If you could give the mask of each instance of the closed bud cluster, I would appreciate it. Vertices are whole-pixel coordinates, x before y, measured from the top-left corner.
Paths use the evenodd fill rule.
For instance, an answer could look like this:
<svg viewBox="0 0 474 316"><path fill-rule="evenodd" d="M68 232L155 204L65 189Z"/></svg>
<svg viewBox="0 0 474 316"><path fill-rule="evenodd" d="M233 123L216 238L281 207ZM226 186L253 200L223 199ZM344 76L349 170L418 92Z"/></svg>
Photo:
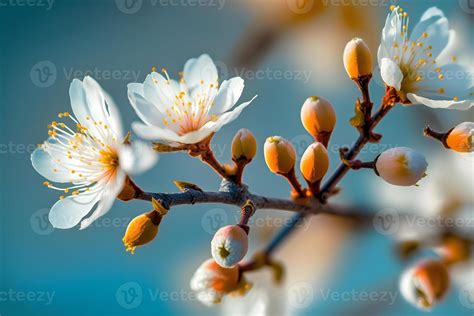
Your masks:
<svg viewBox="0 0 474 316"><path fill-rule="evenodd" d="M300 166L301 173L308 182L313 183L319 181L323 178L327 171L329 166L329 159L327 151L325 147L321 143L317 142L310 145L305 151L301 159Z"/></svg>
<svg viewBox="0 0 474 316"><path fill-rule="evenodd" d="M474 142L473 138L474 132L474 122L463 122L452 129L449 133L446 138L446 145L451 149L457 152L465 153L474 152Z"/></svg>
<svg viewBox="0 0 474 316"><path fill-rule="evenodd" d="M403 186L407 186L416 185L418 181L426 175L427 163L423 155L420 154L409 148L403 147L397 147L388 150L379 155L376 161L375 169L379 176L389 183L394 185Z"/></svg>
<svg viewBox="0 0 474 316"><path fill-rule="evenodd" d="M362 39L358 38L354 38L346 44L343 55L343 60L346 71L350 79L355 79L372 74L372 55L367 45Z"/></svg>
<svg viewBox="0 0 474 316"><path fill-rule="evenodd" d="M213 258L220 266L228 268L232 267L239 263L243 259L247 252L248 248L248 237L244 229L237 225L229 225L219 229L214 236L211 242L211 250Z"/></svg>
<svg viewBox="0 0 474 316"><path fill-rule="evenodd" d="M235 161L240 159L244 159L248 161L252 160L256 153L257 149L257 143L255 138L251 131L247 129L240 129L236 134L233 139L232 144L232 159Z"/></svg>
<svg viewBox="0 0 474 316"><path fill-rule="evenodd" d="M439 261L433 260L429 260L420 262L403 273L403 274L400 280L400 291L402 295L409 303L422 310L429 310L443 298L449 289L450 283L449 273L445 264Z"/></svg>
<svg viewBox="0 0 474 316"><path fill-rule="evenodd" d="M273 136L266 139L264 147L264 155L266 163L268 167L273 173L282 174L288 174L294 167L296 159L296 154L294 149L292 145L285 139L279 136Z"/></svg>
<svg viewBox="0 0 474 316"><path fill-rule="evenodd" d="M159 225L163 217L168 211L157 201L154 198L152 202L155 209L153 211L140 215L136 217L130 222L128 226L125 234L122 240L126 248L126 251L131 251L132 255L137 247L144 245L148 243L153 240L156 236L158 232Z"/></svg>
<svg viewBox="0 0 474 316"><path fill-rule="evenodd" d="M220 303L223 297L228 294L244 295L251 287L251 286L240 273L238 265L230 268L224 268L218 264L211 258L202 263L200 267L195 272L190 282L191 289L196 292L197 299L206 305L210 305Z"/></svg>
<svg viewBox="0 0 474 316"><path fill-rule="evenodd" d="M318 139L322 133L330 133L333 131L336 121L336 115L333 107L329 101L321 97L313 96L307 99L304 103L301 109L301 120L304 127L313 137Z"/></svg>

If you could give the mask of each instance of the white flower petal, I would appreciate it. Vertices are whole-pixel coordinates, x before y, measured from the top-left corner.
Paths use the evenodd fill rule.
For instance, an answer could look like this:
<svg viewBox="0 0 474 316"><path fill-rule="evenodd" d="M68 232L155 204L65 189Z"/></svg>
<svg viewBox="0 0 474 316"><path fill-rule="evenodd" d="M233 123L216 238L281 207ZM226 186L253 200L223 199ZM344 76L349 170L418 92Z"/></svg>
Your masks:
<svg viewBox="0 0 474 316"><path fill-rule="evenodd" d="M162 112L145 98L143 94L143 85L136 83L132 83L128 85L128 97L131 104L139 118L145 123L149 125L162 126L164 122L162 121L164 116Z"/></svg>
<svg viewBox="0 0 474 316"><path fill-rule="evenodd" d="M109 181L104 187L97 207L94 211L91 216L83 220L80 227L81 230L86 228L90 226L95 220L104 215L109 211L113 204L116 198L123 188L125 180L126 175L122 170L118 170L116 175L114 179Z"/></svg>
<svg viewBox="0 0 474 316"><path fill-rule="evenodd" d="M436 64L443 65L451 63L452 61L453 56L455 56L457 51L458 51L460 45L460 41L459 41L455 30L449 30L448 41L448 42L445 47L439 54L436 58Z"/></svg>
<svg viewBox="0 0 474 316"><path fill-rule="evenodd" d="M160 74L155 72L153 72L147 76L143 84L143 94L146 100L153 104L155 107L163 113L165 113L166 105L173 104L175 94L170 82Z"/></svg>
<svg viewBox="0 0 474 316"><path fill-rule="evenodd" d="M458 101L450 100L434 100L423 97L412 93L408 93L407 98L414 104L422 104L432 108L437 108L457 110L466 110L474 106L474 100L462 100Z"/></svg>
<svg viewBox="0 0 474 316"><path fill-rule="evenodd" d="M382 78L386 85L394 88L399 91L401 88L401 83L403 79L403 75L399 67L395 62L388 58L382 58L380 68Z"/></svg>
<svg viewBox="0 0 474 316"><path fill-rule="evenodd" d="M215 132L219 131L222 126L231 122L237 118L241 113L257 96L254 96L251 100L241 104L232 110L221 115L217 120L218 121L211 121L207 123L202 127L204 128L208 128L213 131L211 132Z"/></svg>
<svg viewBox="0 0 474 316"><path fill-rule="evenodd" d="M381 62L383 58L390 58L389 52L384 42L381 42L378 49L377 53L377 57L379 68L381 68Z"/></svg>
<svg viewBox="0 0 474 316"><path fill-rule="evenodd" d="M120 117L112 100L105 92L95 80L88 76L86 76L83 82L77 79L72 80L69 91L70 96L71 106L76 117L81 124L89 129L89 131L97 137L101 137L101 133L97 129L94 124L94 122L101 122L105 124L109 124L119 139L122 135Z"/></svg>
<svg viewBox="0 0 474 316"><path fill-rule="evenodd" d="M82 218L88 214L100 198L100 190L90 194L81 194L77 196L70 196L62 200L57 201L53 206L50 211L49 215L49 219L53 227L61 229L68 229L73 227L79 223Z"/></svg>
<svg viewBox="0 0 474 316"><path fill-rule="evenodd" d="M216 96L214 100L214 104L211 109L209 113L211 115L218 115L227 111L233 107L236 103L240 97L244 88L244 80L239 77L235 77L228 80L223 81Z"/></svg>
<svg viewBox="0 0 474 316"><path fill-rule="evenodd" d="M83 88L85 93L87 110L91 118L97 122L101 121L104 122L105 120L104 106L105 100L102 89L98 83L95 80L88 76L83 78ZM87 123L81 121L82 125L83 124Z"/></svg>
<svg viewBox="0 0 474 316"><path fill-rule="evenodd" d="M428 35L426 43L432 46L431 52L435 58L439 55L446 46L449 40L450 35L449 28L449 24L447 19L442 11L436 7L431 7L425 11L420 20L416 25L413 30L410 36L410 41L416 41L421 38L423 33L427 33Z"/></svg>
<svg viewBox="0 0 474 316"><path fill-rule="evenodd" d="M206 84L215 83L218 81L218 76L217 69L212 59L206 53L197 58L189 59L186 63L184 67L183 73L183 77L185 81L190 93L193 94L193 91L201 84L201 80L205 82Z"/></svg>
<svg viewBox="0 0 474 316"><path fill-rule="evenodd" d="M472 72L467 68L458 64L448 64L438 68L439 73L434 69L430 69L422 73L424 79L414 84L414 93L424 97L436 99L452 99L456 97L461 100L472 98L471 92L473 84ZM443 80L439 80L439 75L443 75Z"/></svg>
<svg viewBox="0 0 474 316"><path fill-rule="evenodd" d="M121 117L120 113L118 109L118 108L110 95L104 91L105 104L106 118L106 122L114 132L114 133L118 140L122 140L124 134L123 133Z"/></svg>
<svg viewBox="0 0 474 316"><path fill-rule="evenodd" d="M90 125L86 118L90 115L87 103L88 101L86 95L86 93L84 89L83 84L79 79L73 79L69 89L70 100L72 109L75 116L84 126Z"/></svg>
<svg viewBox="0 0 474 316"><path fill-rule="evenodd" d="M178 142L180 136L170 129L147 125L137 122L132 122L132 128L137 135L144 139L151 140L155 140L167 143L170 142Z"/></svg>
<svg viewBox="0 0 474 316"><path fill-rule="evenodd" d="M396 42L400 35L401 31L402 24L401 21L402 19L397 7L396 9L395 9L387 16L386 21L384 27L382 31L382 42L385 42L387 45L387 47L391 47L391 45L395 42Z"/></svg>
<svg viewBox="0 0 474 316"><path fill-rule="evenodd" d="M137 174L142 173L147 170L151 168L158 160L158 156L149 143L141 141L134 141L130 145L126 145L122 146L119 153L120 165L123 170L128 174Z"/></svg>
<svg viewBox="0 0 474 316"><path fill-rule="evenodd" d="M36 171L49 180L55 182L62 183L71 182L73 178L72 177L70 172L66 169L57 164L52 156L41 148L37 148L31 155L31 159L32 165Z"/></svg>

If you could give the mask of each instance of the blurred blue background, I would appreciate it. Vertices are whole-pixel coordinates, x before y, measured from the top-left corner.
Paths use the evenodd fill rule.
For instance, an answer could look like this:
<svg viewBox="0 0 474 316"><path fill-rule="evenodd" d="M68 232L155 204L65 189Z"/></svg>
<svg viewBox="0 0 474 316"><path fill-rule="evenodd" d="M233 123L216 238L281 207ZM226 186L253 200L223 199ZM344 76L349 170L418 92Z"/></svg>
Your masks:
<svg viewBox="0 0 474 316"><path fill-rule="evenodd" d="M177 206L166 217L154 242L137 250L135 255L125 252L121 240L129 220L150 208L144 201L116 202L112 210L86 230L52 230L47 221L48 208L57 200L57 194L41 185L43 180L31 167L29 156L35 146L46 138L47 126L57 113L70 110L68 87L72 79L91 75L112 95L120 108L125 126L138 119L129 105L126 86L130 82L142 82L152 66L165 67L175 78L188 58L207 53L216 59L222 77L233 77L245 70L246 87L241 102L260 95L240 117L215 136L214 148L220 161L229 161L229 144L235 132L242 127L250 128L260 142L258 155L244 176L253 192L280 197L288 196L287 184L266 170L261 149L266 137L276 134L292 140L300 156L310 141L299 121L299 108L308 95L322 95L336 106L339 121L331 143L348 146L358 134L347 122L353 113L353 103L358 94L356 87L346 77L342 62L344 44L355 35L366 38L375 57L379 35L391 1L369 6L366 1L352 1L352 9L363 17L366 25L359 25L356 33L347 21L345 1L327 1L324 13L294 26L278 27L278 15L272 6L281 7L281 1L191 1L113 0L55 1L50 5L45 1L0 0L0 126L1 132L0 309L0 315L210 315L223 313L220 307L208 308L196 301L189 288L189 280L195 268L210 255L209 244L215 224L233 223L238 209L216 205ZM396 293L398 276L407 264L395 256L390 238L371 232L352 234L342 248L334 277L327 287L338 292L385 289ZM430 153L442 150L439 144L422 137L422 129L428 123L443 131L463 120L472 120L472 112L430 111L421 107L409 108L397 107L377 130L385 135L381 144L372 146L361 156L369 159L385 148L400 145L416 148L430 158ZM218 177L202 163L183 154L162 155L155 169L135 179L139 185L149 191L176 191L172 181L178 179L195 183L206 189L215 190L220 183ZM459 0L420 1L399 1L416 21L429 6L435 5L444 10L452 25L459 29L472 65L472 12ZM370 205L375 209L385 206L369 185L358 185L378 180L368 172L353 172L344 179L339 201L351 205ZM290 309L289 313L305 315L331 315L366 314L363 302L321 300L303 308ZM275 42L258 60L252 61L256 66L234 66L235 56L253 42L251 37L268 27L276 33ZM472 315L474 311L460 304L458 291L454 288L442 305L432 311L432 315ZM381 315L422 315L398 296L393 305L383 304L368 314ZM379 101L383 92L379 79L373 79L372 100ZM268 239L268 235L253 232L254 248ZM332 169L337 165L337 149L332 149ZM264 216L288 217L285 212L271 212ZM287 78L280 78L278 74L287 72ZM282 259L291 265L291 257Z"/></svg>

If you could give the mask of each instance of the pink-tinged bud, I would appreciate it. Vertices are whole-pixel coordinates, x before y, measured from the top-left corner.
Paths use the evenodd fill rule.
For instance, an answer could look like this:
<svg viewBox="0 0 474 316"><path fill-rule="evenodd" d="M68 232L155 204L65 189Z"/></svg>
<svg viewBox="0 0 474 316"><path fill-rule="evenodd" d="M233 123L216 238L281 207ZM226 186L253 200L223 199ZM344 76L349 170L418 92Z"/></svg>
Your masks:
<svg viewBox="0 0 474 316"><path fill-rule="evenodd" d="M431 260L427 260L419 263L404 272L400 280L400 291L402 295L409 303L422 310L429 310L441 300L448 291L450 284L450 277L446 265L439 261Z"/></svg>
<svg viewBox="0 0 474 316"><path fill-rule="evenodd" d="M343 55L343 60L346 71L350 79L355 79L359 78L363 76L371 75L372 71L372 55L367 45L362 39L358 38L354 38L346 44Z"/></svg>
<svg viewBox="0 0 474 316"><path fill-rule="evenodd" d="M469 153L474 151L474 142L473 138L474 132L474 122L463 122L452 129L449 133L446 139L446 143L449 148L457 152L465 153Z"/></svg>
<svg viewBox="0 0 474 316"><path fill-rule="evenodd" d="M329 159L327 151L325 147L320 143L317 142L310 145L306 150L303 155L301 159L300 166L301 173L308 182L313 183L322 179L326 173L328 169L329 165Z"/></svg>
<svg viewBox="0 0 474 316"><path fill-rule="evenodd" d="M403 147L397 147L388 150L379 155L376 161L375 167L377 174L390 184L401 186L407 186L416 185L418 181L426 175L427 163L424 157L420 154L409 148Z"/></svg>
<svg viewBox="0 0 474 316"><path fill-rule="evenodd" d="M292 145L285 139L279 136L274 136L267 138L267 139L264 145L264 154L265 160L269 169L274 173L281 174L286 174L290 172L294 167L296 159L296 154L294 149Z"/></svg>
<svg viewBox="0 0 474 316"><path fill-rule="evenodd" d="M221 266L227 268L235 266L243 259L247 252L248 248L248 237L246 232L238 225L229 225L219 229L214 236L211 242L211 250L214 260Z"/></svg>
<svg viewBox="0 0 474 316"><path fill-rule="evenodd" d="M203 263L199 267L194 274L190 282L190 286L193 291L197 292L197 296L198 300L207 305L210 305L220 303L223 297L228 294L233 293L243 295L251 286L240 274L238 266L227 268L222 267L212 259L208 259Z"/></svg>
<svg viewBox="0 0 474 316"><path fill-rule="evenodd" d="M321 133L330 133L333 131L336 121L336 115L333 107L329 101L321 97L313 96L307 99L302 106L300 115L301 117L301 121L304 127L314 138L318 138Z"/></svg>

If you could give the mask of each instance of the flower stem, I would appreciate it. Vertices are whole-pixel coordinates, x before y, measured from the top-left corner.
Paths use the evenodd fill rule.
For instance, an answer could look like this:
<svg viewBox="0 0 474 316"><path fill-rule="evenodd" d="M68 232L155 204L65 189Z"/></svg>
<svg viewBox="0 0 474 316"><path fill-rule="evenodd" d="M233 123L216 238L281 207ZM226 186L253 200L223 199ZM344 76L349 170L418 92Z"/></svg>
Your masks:
<svg viewBox="0 0 474 316"><path fill-rule="evenodd" d="M299 197L305 197L306 195L299 182L296 176L294 168L292 168L287 174L283 174L283 176L287 179L291 186L293 190L297 195Z"/></svg>
<svg viewBox="0 0 474 316"><path fill-rule="evenodd" d="M210 148L208 146L207 150L201 151L200 156L201 160L207 164L217 173L223 178L228 180L230 179L225 169L217 160L214 155L214 154Z"/></svg>
<svg viewBox="0 0 474 316"><path fill-rule="evenodd" d="M452 129L446 133L440 133L433 130L428 126L424 129L424 135L428 137L430 137L439 141L443 144L444 147L449 149L449 147L446 142L446 139Z"/></svg>

